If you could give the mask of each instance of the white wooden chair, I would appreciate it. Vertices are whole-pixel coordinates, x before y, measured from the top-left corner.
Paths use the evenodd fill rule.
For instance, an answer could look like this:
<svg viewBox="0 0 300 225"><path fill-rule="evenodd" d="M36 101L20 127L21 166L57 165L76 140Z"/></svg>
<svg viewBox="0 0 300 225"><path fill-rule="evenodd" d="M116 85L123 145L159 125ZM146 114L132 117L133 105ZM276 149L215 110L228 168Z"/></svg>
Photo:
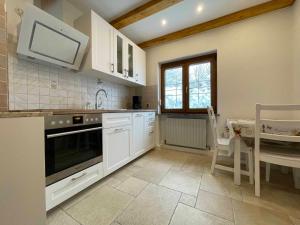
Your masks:
<svg viewBox="0 0 300 225"><path fill-rule="evenodd" d="M229 131L230 137L228 138L220 138L218 131L216 118L212 107L208 107L207 109L213 137L213 145L214 151L211 168L211 173L213 174L215 169L226 170L224 171L234 172L234 168L226 166L219 164L217 164L217 161L218 155L221 155L229 157L234 153L233 139L235 134L232 127L229 127ZM254 167L253 152L252 148L247 146L242 140L241 143L241 153L243 153L247 154L247 162L246 164L248 168L248 171L242 170L241 169L241 174L249 176L249 181L252 185L253 184L254 174Z"/></svg>
<svg viewBox="0 0 300 225"><path fill-rule="evenodd" d="M256 116L255 139L255 195L260 197L260 161L267 163L266 170L268 174L265 175L268 177L270 172L269 167L270 164L274 164L296 168L300 168L300 151L295 149L286 148L286 147L271 146L265 147L261 145L260 140L263 139L273 140L287 142L300 142L300 136L296 136L295 134L283 133L282 132L278 133L267 133L262 129L262 125L266 125L270 127L277 126L275 127L295 128L293 127L300 128L300 120L281 120L265 119L261 119L261 111L289 111L300 110L300 105L266 105L256 104Z"/></svg>

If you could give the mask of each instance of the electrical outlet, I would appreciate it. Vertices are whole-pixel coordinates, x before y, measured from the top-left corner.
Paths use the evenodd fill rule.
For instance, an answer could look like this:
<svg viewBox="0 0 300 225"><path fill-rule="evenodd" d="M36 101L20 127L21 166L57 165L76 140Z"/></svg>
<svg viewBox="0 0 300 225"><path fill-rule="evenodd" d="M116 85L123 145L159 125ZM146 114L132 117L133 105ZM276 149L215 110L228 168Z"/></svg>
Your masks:
<svg viewBox="0 0 300 225"><path fill-rule="evenodd" d="M50 83L50 88L53 89L57 89L57 81L53 80L51 80Z"/></svg>

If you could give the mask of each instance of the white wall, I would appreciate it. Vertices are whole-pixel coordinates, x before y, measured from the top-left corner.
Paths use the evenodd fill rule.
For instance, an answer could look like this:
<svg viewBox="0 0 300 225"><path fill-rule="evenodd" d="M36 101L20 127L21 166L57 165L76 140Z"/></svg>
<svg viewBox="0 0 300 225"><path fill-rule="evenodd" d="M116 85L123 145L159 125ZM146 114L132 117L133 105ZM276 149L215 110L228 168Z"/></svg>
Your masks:
<svg viewBox="0 0 300 225"><path fill-rule="evenodd" d="M220 120L222 125L225 119L230 117L249 118L254 118L255 103L290 103L292 95L291 89L292 85L291 77L292 71L292 45L291 40L292 8L287 8L226 26L156 47L147 49L147 85L157 85L159 78L159 63L183 57L200 54L216 50L218 54L218 110L221 115Z"/></svg>
<svg viewBox="0 0 300 225"><path fill-rule="evenodd" d="M295 104L300 104L300 1L296 1L293 7L293 40L293 65L293 69L294 83L293 81L294 86L294 90L293 95Z"/></svg>

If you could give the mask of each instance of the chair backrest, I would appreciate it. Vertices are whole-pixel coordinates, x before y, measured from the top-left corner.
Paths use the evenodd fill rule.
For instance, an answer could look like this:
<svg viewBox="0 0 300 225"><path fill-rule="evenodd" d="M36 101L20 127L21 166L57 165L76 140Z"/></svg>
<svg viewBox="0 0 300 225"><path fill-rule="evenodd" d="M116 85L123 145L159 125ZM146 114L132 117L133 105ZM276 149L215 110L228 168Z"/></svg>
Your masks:
<svg viewBox="0 0 300 225"><path fill-rule="evenodd" d="M214 148L218 147L217 146L217 139L219 136L218 134L217 123L213 108L210 105L207 109L209 118L209 120L211 128L213 139Z"/></svg>
<svg viewBox="0 0 300 225"><path fill-rule="evenodd" d="M271 119L261 119L261 111L300 111L300 105L268 105L256 104L256 115L255 136L255 152L260 152L260 139L265 139L278 141L295 142L300 142L300 120L291 120L290 117L286 120L280 119L281 120Z"/></svg>

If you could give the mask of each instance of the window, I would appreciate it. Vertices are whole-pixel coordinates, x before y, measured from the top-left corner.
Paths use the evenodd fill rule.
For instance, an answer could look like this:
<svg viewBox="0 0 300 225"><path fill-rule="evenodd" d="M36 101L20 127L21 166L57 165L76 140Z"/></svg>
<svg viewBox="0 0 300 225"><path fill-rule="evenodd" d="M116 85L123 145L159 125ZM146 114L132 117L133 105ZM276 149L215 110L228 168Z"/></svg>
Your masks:
<svg viewBox="0 0 300 225"><path fill-rule="evenodd" d="M217 112L217 65L216 67L217 59L217 54L211 54L194 58L163 64L161 66L161 99L162 103L161 108L162 112L171 113L207 113L206 107L212 105L215 111Z"/></svg>

